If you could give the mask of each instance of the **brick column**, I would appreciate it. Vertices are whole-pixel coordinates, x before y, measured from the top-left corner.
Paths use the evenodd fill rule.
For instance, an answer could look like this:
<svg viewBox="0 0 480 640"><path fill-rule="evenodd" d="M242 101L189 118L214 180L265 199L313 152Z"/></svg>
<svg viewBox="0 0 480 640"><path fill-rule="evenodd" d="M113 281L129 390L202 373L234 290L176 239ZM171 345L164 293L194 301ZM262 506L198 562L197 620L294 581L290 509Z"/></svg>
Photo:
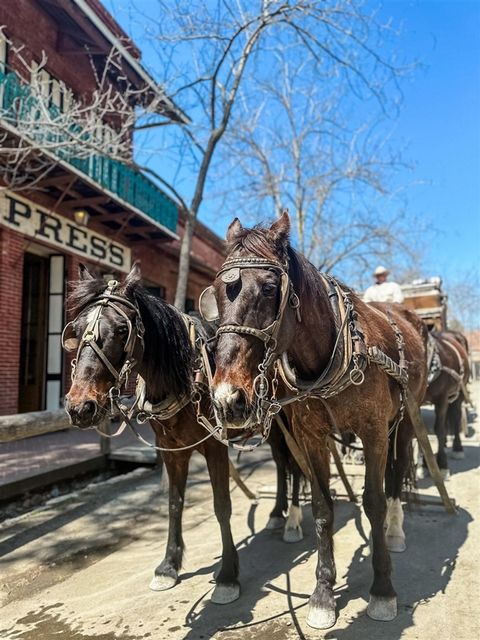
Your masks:
<svg viewBox="0 0 480 640"><path fill-rule="evenodd" d="M19 373L20 367L21 322L23 279L23 261L24 237L19 233L0 227L0 384L0 415L15 414L18 410Z"/></svg>

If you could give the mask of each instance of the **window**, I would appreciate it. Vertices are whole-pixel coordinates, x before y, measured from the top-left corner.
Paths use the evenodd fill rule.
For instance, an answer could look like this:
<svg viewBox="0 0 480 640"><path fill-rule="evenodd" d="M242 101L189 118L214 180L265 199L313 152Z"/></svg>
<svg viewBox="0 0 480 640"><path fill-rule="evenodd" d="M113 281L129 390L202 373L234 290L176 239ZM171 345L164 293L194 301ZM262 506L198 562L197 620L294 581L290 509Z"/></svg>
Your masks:
<svg viewBox="0 0 480 640"><path fill-rule="evenodd" d="M156 286L145 286L145 288L150 294L160 298L165 299L166 295L166 290L164 286L158 285L154 285Z"/></svg>

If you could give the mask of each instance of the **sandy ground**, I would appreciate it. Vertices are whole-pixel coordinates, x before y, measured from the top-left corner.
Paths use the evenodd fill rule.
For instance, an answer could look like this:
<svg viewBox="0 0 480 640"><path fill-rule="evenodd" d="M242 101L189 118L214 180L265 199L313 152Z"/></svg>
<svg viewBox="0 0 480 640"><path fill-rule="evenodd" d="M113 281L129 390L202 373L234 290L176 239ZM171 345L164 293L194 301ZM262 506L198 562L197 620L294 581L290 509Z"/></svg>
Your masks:
<svg viewBox="0 0 480 640"><path fill-rule="evenodd" d="M162 639L277 640L325 638L332 640L437 640L469 640L480 637L478 607L480 588L478 519L480 512L478 465L480 422L477 418L474 436L464 440L466 459L450 461L452 474L446 486L459 505L457 516L448 515L440 506L412 506L406 510L405 524L408 548L403 554L392 554L394 584L398 593L399 615L392 623L372 622L365 614L371 575L368 523L360 507L347 501L337 478L332 485L337 492L335 534L338 620L334 628L322 633L306 626L307 601L314 585L315 560L313 524L308 504L303 505L305 540L294 544L283 543L280 532L263 529L273 504L274 468L266 449L242 458L240 470L249 487L261 497L254 505L232 484L234 510L232 529L240 554L242 595L234 604L223 606L210 603L213 574L218 563L220 535L213 513L210 489L201 458L193 459L184 520L184 535L187 551L180 583L171 591L151 592L148 587L154 568L162 558L167 525L165 492L160 492L156 472L141 470L51 501L45 506L0 526L0 639L5 640L119 640ZM363 468L348 466L357 492L361 492ZM418 495L436 495L429 480L421 481ZM480 388L473 389L480 408Z"/></svg>

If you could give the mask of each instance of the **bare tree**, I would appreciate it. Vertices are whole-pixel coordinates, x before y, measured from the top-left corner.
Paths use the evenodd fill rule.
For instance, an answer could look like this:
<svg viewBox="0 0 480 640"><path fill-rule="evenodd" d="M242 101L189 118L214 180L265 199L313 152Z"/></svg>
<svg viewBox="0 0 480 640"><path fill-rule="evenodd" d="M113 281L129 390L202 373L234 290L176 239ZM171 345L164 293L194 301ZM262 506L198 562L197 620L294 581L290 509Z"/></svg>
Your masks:
<svg viewBox="0 0 480 640"><path fill-rule="evenodd" d="M188 192L187 221L181 248L179 271L175 303L180 309L184 306L190 258L190 248L196 219L207 189L211 189L211 169L218 160L217 148L230 126L239 102L248 93L254 78L262 78L274 62L272 51L279 49L309 56L316 62L309 71L313 73L310 82L323 81L326 75L344 77L350 91L360 98L367 96L375 98L385 108L388 101L389 86L395 83L400 69L378 53L383 29L355 0L340 0L330 3L313 0L297 0L293 2L274 0L226 0L216 3L205 1L159 0L160 19L156 22L153 9L148 16L149 32L155 42L162 66L162 79L171 89L170 94L191 117L192 124L182 127L181 131L165 130L164 147L176 149L182 166L172 173L177 192ZM142 125L143 131L155 128L155 118Z"/></svg>
<svg viewBox="0 0 480 640"><path fill-rule="evenodd" d="M275 54L279 71L278 77L262 79L256 83L255 100L245 98L239 115L226 139L223 166L231 159L236 168L229 193L222 193L222 208L232 213L240 211L254 222L267 216L279 215L284 208L288 208L295 222L295 240L299 250L324 271L339 271L351 281L363 286L363 274L370 273L373 262L384 261L393 266L411 267L419 256L419 228L406 213L400 189L391 187L391 179L397 170L407 168L399 153L391 150L383 127L377 134L378 117L368 125L366 113L355 117L347 110L350 104L349 93L342 79L327 77L323 83L311 82L309 78L316 77L316 60L310 55L303 55L301 60L292 57L291 52L280 51ZM396 213L387 215L386 211L393 208Z"/></svg>
<svg viewBox="0 0 480 640"><path fill-rule="evenodd" d="M447 282L446 291L448 295L449 315L450 316L449 323L451 329L456 328L471 331L480 329L480 319L479 315L480 301L480 275L477 269L470 269L456 275Z"/></svg>
<svg viewBox="0 0 480 640"><path fill-rule="evenodd" d="M40 62L34 62L24 56L24 45L17 45L7 38L0 26L0 36L8 42L9 58L15 61L15 70L7 69L1 70L0 96L0 117L2 124L0 139L0 168L2 175L3 187L17 191L39 188L43 179L54 169L56 159L80 161L90 161L95 156L107 157L131 165L135 165L132 153L132 134L135 126L145 116L158 112L163 110L161 92L153 96L151 88L134 86L124 74L120 53L113 47L100 65L98 57L88 56L95 79L95 89L90 95L74 96L71 90L57 80L50 77L46 70L48 61L43 51ZM171 123L164 119L156 124Z"/></svg>

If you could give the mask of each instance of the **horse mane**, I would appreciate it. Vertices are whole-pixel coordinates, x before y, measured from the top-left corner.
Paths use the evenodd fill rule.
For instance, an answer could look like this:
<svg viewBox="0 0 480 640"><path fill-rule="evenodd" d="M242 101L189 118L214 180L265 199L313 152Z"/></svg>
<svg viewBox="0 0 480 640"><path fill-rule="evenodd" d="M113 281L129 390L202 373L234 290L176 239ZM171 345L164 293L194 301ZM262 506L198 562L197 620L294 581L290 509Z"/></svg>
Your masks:
<svg viewBox="0 0 480 640"><path fill-rule="evenodd" d="M236 251L240 256L250 254L269 260L285 262L288 260L290 277L301 300L305 296L315 296L324 295L325 291L319 270L302 254L294 249L289 242L284 244L276 242L268 228L257 225L252 228L242 228L233 241L226 246L229 253ZM355 293L341 283L342 287L350 293Z"/></svg>
<svg viewBox="0 0 480 640"><path fill-rule="evenodd" d="M184 393L190 393L192 380L193 352L185 325L178 311L162 299L150 294L137 280L121 287L119 292L132 302L137 303L145 330L144 338L145 346L144 352L145 378L147 385L149 401L158 402L171 393L178 397ZM105 291L107 285L103 279L89 279L74 282L68 298L68 308L76 316L93 303L95 299Z"/></svg>

